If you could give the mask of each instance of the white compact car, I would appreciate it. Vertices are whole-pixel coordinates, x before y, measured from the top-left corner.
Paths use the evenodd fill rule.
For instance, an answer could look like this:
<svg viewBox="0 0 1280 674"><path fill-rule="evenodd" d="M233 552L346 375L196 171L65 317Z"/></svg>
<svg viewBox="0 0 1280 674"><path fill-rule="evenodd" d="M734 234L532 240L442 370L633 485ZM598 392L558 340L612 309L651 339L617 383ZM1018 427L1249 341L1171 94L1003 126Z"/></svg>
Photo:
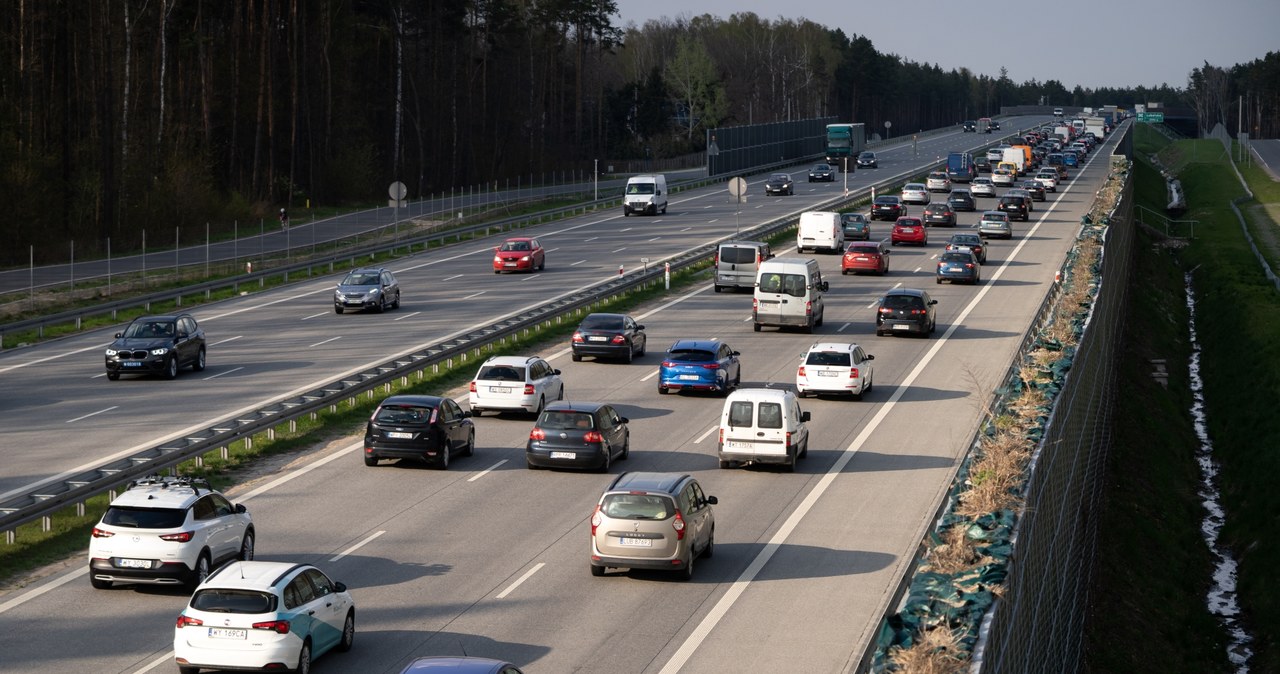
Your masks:
<svg viewBox="0 0 1280 674"><path fill-rule="evenodd" d="M255 532L251 517L243 505L234 505L222 494L212 489L207 480L198 478L152 476L131 483L125 492L114 500L92 531L88 556L90 582L94 588L105 589L116 583L156 584L197 586L219 565L233 559L250 560L254 557Z"/></svg>
<svg viewBox="0 0 1280 674"><path fill-rule="evenodd" d="M344 583L334 581L310 564L250 561L230 564L211 575L198 586L176 622L173 645L175 660L181 674L195 674L202 668L246 670L284 670L307 674L313 659L331 650L348 651L352 647L355 631L355 604Z"/></svg>
<svg viewBox="0 0 1280 674"><path fill-rule="evenodd" d="M970 192L975 197L983 196L986 197L995 197L996 193L995 186L990 177L980 177L972 180L970 184Z"/></svg>
<svg viewBox="0 0 1280 674"><path fill-rule="evenodd" d="M496 356L485 361L470 384L469 406L473 417L481 416L484 411L513 411L540 414L546 402L563 399L564 388L560 370L552 368L548 362L540 357L510 356Z"/></svg>
<svg viewBox="0 0 1280 674"><path fill-rule="evenodd" d="M1058 174L1056 170L1052 169L1042 169L1032 178L1043 186L1046 191L1051 192L1056 192L1056 187L1058 180Z"/></svg>
<svg viewBox="0 0 1280 674"><path fill-rule="evenodd" d="M837 394L850 395L860 399L864 393L871 390L873 383L872 355L868 354L857 344L820 342L812 345L799 364L796 376L796 386L798 394L802 398L812 394Z"/></svg>

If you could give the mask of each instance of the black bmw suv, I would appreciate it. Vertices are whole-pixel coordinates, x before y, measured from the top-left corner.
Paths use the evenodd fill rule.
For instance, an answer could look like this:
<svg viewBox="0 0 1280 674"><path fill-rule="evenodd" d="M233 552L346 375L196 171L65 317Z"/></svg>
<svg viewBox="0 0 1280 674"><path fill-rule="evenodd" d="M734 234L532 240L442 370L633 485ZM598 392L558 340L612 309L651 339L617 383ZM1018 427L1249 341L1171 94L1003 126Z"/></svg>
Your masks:
<svg viewBox="0 0 1280 674"><path fill-rule="evenodd" d="M159 374L168 379L175 379L180 368L189 366L196 372L204 370L206 363L206 345L205 334L191 315L185 314L140 317L131 322L123 331L115 334L115 341L106 348L105 355L106 374L109 380L118 380L121 374Z"/></svg>

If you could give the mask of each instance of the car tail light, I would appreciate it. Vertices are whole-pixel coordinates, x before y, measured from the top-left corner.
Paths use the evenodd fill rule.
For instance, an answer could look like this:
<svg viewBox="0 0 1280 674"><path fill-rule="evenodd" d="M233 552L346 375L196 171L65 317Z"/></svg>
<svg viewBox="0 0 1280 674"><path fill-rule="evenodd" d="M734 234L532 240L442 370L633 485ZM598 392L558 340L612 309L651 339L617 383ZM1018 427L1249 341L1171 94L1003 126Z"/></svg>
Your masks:
<svg viewBox="0 0 1280 674"><path fill-rule="evenodd" d="M254 629L274 631L279 634L288 634L290 631L290 622L287 620L276 620L274 621L267 621L254 623L250 626Z"/></svg>
<svg viewBox="0 0 1280 674"><path fill-rule="evenodd" d="M115 535L114 532L109 531L101 529L94 527L92 530L92 537L97 538L108 538Z"/></svg>
<svg viewBox="0 0 1280 674"><path fill-rule="evenodd" d="M707 369L713 370L720 369L721 365L718 363L708 363L700 365L702 368Z"/></svg>
<svg viewBox="0 0 1280 674"><path fill-rule="evenodd" d="M719 261L718 249L714 256L713 261L713 266L714 266L718 267Z"/></svg>
<svg viewBox="0 0 1280 674"><path fill-rule="evenodd" d="M677 510L673 519L672 525L676 533L677 540L683 540L685 532L685 523L680 512Z"/></svg>
<svg viewBox="0 0 1280 674"><path fill-rule="evenodd" d="M888 307L883 306L878 309L879 313L888 314L892 314L893 310Z"/></svg>
<svg viewBox="0 0 1280 674"><path fill-rule="evenodd" d="M584 342L583 335L579 332L575 332L572 336L572 342L576 343L580 343Z"/></svg>
<svg viewBox="0 0 1280 674"><path fill-rule="evenodd" d="M808 316L812 314L812 302L810 301L806 301L805 309L806 311L806 315Z"/></svg>
<svg viewBox="0 0 1280 674"><path fill-rule="evenodd" d="M203 626L203 621L199 619L187 616L183 614L177 618L176 625L177 628L181 628L191 626Z"/></svg>
<svg viewBox="0 0 1280 674"><path fill-rule="evenodd" d="M664 360L661 365L661 367L668 368L676 367L674 362Z"/></svg>
<svg viewBox="0 0 1280 674"><path fill-rule="evenodd" d="M806 371L804 366L800 366L798 369L798 376L803 377L807 376Z"/></svg>
<svg viewBox="0 0 1280 674"><path fill-rule="evenodd" d="M535 427L530 432L529 436L531 440L541 441L546 439L545 432L541 428Z"/></svg>
<svg viewBox="0 0 1280 674"><path fill-rule="evenodd" d="M602 522L602 516L600 512L600 506L597 505L590 519L591 530L591 534L594 538L598 527Z"/></svg>
<svg viewBox="0 0 1280 674"><path fill-rule="evenodd" d="M469 384L469 390L471 393L475 393L477 391L476 384L474 381Z"/></svg>
<svg viewBox="0 0 1280 674"><path fill-rule="evenodd" d="M785 435L785 448L789 451L791 447L792 432L787 431Z"/></svg>
<svg viewBox="0 0 1280 674"><path fill-rule="evenodd" d="M965 267L969 269L972 269L974 265L971 263L965 263Z"/></svg>
<svg viewBox="0 0 1280 674"><path fill-rule="evenodd" d="M762 261L762 257L761 252L757 251L756 257L756 261L755 259L757 266Z"/></svg>
<svg viewBox="0 0 1280 674"><path fill-rule="evenodd" d="M584 434L584 441L590 443L598 443L603 441L602 435L598 432L593 430L588 432Z"/></svg>
<svg viewBox="0 0 1280 674"><path fill-rule="evenodd" d="M753 313L757 312L758 310L758 299L757 301L754 297L753 300Z"/></svg>
<svg viewBox="0 0 1280 674"><path fill-rule="evenodd" d="M624 335L615 335L611 341L614 344L622 344L626 341Z"/></svg>
<svg viewBox="0 0 1280 674"><path fill-rule="evenodd" d="M525 384L523 391L524 395L531 395L535 393L534 386L531 384Z"/></svg>
<svg viewBox="0 0 1280 674"><path fill-rule="evenodd" d="M909 312L913 315L922 315L926 313L924 309L914 308Z"/></svg>
<svg viewBox="0 0 1280 674"><path fill-rule="evenodd" d="M850 375L850 379L855 379L859 378L859 370L856 368L851 368Z"/></svg>
<svg viewBox="0 0 1280 674"><path fill-rule="evenodd" d="M192 540L194 533L189 531L173 534L167 534L159 536L162 540L184 543Z"/></svg>

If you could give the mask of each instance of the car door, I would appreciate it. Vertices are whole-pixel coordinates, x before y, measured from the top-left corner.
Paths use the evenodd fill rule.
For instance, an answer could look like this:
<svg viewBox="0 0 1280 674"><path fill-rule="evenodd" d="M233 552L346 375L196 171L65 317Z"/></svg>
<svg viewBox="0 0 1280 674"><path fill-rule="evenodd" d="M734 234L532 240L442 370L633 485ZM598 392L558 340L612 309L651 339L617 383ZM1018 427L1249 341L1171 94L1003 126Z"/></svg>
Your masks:
<svg viewBox="0 0 1280 674"><path fill-rule="evenodd" d="M865 390L867 385L872 379L871 365L869 357L861 347L856 347L853 353L853 366L859 370L860 390Z"/></svg>
<svg viewBox="0 0 1280 674"><path fill-rule="evenodd" d="M218 548L215 554L218 560L227 560L238 553L243 532L233 504L224 497L217 494L211 494L205 498L210 498L214 512L214 517L217 523Z"/></svg>
<svg viewBox="0 0 1280 674"><path fill-rule="evenodd" d="M682 491L681 500L688 504L688 518L693 528L694 553L699 553L705 549L710 538L709 510L699 486L695 481L691 481Z"/></svg>
<svg viewBox="0 0 1280 674"><path fill-rule="evenodd" d="M615 455L620 453L626 445L627 439L627 432L626 419L620 416L612 406L605 405L597 413L597 426L608 441L610 454Z"/></svg>
<svg viewBox="0 0 1280 674"><path fill-rule="evenodd" d="M725 369L726 375L725 384L729 385L740 377L739 362L737 354L726 343L719 346L718 360Z"/></svg>
<svg viewBox="0 0 1280 674"><path fill-rule="evenodd" d="M624 329L630 342L632 351L637 353L645 349L647 339L642 326L638 324L629 316L624 319Z"/></svg>
<svg viewBox="0 0 1280 674"><path fill-rule="evenodd" d="M541 267L545 259L545 251L537 239L533 239L531 242L531 265L534 267Z"/></svg>
<svg viewBox="0 0 1280 674"><path fill-rule="evenodd" d="M336 584L316 568L308 568L299 577L307 582L313 590L313 598L310 608L312 619L313 654L318 655L330 649L340 641L348 607L344 597L337 592Z"/></svg>
<svg viewBox="0 0 1280 674"><path fill-rule="evenodd" d="M281 617L290 623L290 633L296 635L300 642L308 636L312 638L312 656L315 657L321 650L316 631L316 627L320 620L316 608L323 603L317 600L315 588L300 571L286 586L283 593L285 611Z"/></svg>
<svg viewBox="0 0 1280 674"><path fill-rule="evenodd" d="M803 415L798 400L793 397L788 397L789 403L789 412L790 420L787 425L791 428L793 446L799 448L803 447L807 452L808 446L807 442L808 434L807 424L803 420Z"/></svg>
<svg viewBox="0 0 1280 674"><path fill-rule="evenodd" d="M452 455L459 447L463 440L459 438L459 423L461 419L460 413L456 414L448 400L442 400L436 411L436 422L439 427L443 441L441 451L445 451Z"/></svg>
<svg viewBox="0 0 1280 674"><path fill-rule="evenodd" d="M208 494L196 501L192 506L192 514L196 530L193 540L194 544L207 546L210 552L212 564L219 564L224 558L226 547L226 529L229 525L228 518L219 518L213 494Z"/></svg>

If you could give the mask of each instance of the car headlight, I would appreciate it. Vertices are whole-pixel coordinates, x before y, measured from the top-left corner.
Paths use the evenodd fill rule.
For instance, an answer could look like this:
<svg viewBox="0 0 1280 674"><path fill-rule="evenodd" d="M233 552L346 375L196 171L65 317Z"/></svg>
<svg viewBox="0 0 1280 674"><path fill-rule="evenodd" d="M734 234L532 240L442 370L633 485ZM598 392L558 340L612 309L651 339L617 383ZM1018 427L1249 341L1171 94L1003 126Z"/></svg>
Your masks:
<svg viewBox="0 0 1280 674"><path fill-rule="evenodd" d="M335 299L339 301L345 301L346 297L343 293L339 292L335 292Z"/></svg>
<svg viewBox="0 0 1280 674"><path fill-rule="evenodd" d="M494 263L501 263L503 259L499 256L498 256L495 255L493 259Z"/></svg>
<svg viewBox="0 0 1280 674"><path fill-rule="evenodd" d="M379 294L380 294L381 290L380 288L374 288L368 292L369 296L375 296Z"/></svg>
<svg viewBox="0 0 1280 674"><path fill-rule="evenodd" d="M105 355L109 357L116 356L118 352L117 350L108 348L105 352Z"/></svg>
<svg viewBox="0 0 1280 674"><path fill-rule="evenodd" d="M151 355L160 356L164 355L169 352L169 347L158 347L150 350Z"/></svg>
<svg viewBox="0 0 1280 674"><path fill-rule="evenodd" d="M531 257L527 255L520 257L520 262L526 262L530 261Z"/></svg>

